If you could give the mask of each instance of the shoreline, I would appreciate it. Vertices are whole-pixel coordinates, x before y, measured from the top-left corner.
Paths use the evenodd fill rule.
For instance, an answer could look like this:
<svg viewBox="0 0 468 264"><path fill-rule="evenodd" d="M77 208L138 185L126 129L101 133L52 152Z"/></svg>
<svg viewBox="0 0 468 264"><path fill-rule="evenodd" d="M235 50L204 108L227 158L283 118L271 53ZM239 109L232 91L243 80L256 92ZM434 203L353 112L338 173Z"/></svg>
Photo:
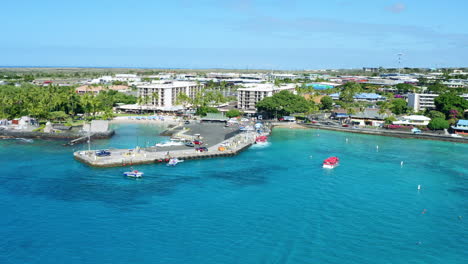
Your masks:
<svg viewBox="0 0 468 264"><path fill-rule="evenodd" d="M127 117L117 117L109 121L110 125L111 124L134 123L142 124L151 124L170 125L178 124L182 121L181 120L177 120L171 117L164 117L164 120L156 119L135 119Z"/></svg>
<svg viewBox="0 0 468 264"><path fill-rule="evenodd" d="M417 139L430 140L442 141L458 143L463 143L468 144L468 138L459 138L448 136L443 135L419 134L415 134L406 132L396 131L388 131L365 129L358 129L339 127L335 127L327 126L312 124L298 124L304 128L317 129L321 129L342 132L361 134L371 135L392 137Z"/></svg>

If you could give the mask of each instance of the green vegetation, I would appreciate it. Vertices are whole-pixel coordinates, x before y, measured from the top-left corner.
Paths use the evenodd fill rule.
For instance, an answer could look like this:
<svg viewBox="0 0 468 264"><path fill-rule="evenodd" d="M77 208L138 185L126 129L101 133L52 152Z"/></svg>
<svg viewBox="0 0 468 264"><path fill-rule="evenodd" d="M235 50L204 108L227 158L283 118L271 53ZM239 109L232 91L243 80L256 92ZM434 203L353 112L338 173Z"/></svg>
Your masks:
<svg viewBox="0 0 468 264"><path fill-rule="evenodd" d="M123 81L119 81L115 80L117 81L112 81L112 85L123 85L128 86L128 83Z"/></svg>
<svg viewBox="0 0 468 264"><path fill-rule="evenodd" d="M391 101L391 104L390 109L394 114L398 115L406 113L408 109L406 100L400 98L396 98Z"/></svg>
<svg viewBox="0 0 468 264"><path fill-rule="evenodd" d="M192 107L196 108L196 115L206 116L206 113L218 113L219 111L213 107L222 103L228 102L228 98L224 97L221 91L216 91L204 89L197 93L193 99L187 95L182 93L177 96L176 103L178 104L182 104L185 109L188 105L192 105Z"/></svg>
<svg viewBox="0 0 468 264"><path fill-rule="evenodd" d="M443 118L434 118L429 122L428 127L429 128L433 130L437 130L448 129L449 127L449 122Z"/></svg>
<svg viewBox="0 0 468 264"><path fill-rule="evenodd" d="M362 91L362 88L360 84L355 82L349 82L340 87L340 90L341 88L339 99L344 102L347 103L352 103L354 100L354 96L358 93Z"/></svg>
<svg viewBox="0 0 468 264"><path fill-rule="evenodd" d="M397 84L395 87L398 91L400 93L416 92L420 91L418 90L420 89L410 84L404 83L399 83L401 84Z"/></svg>
<svg viewBox="0 0 468 264"><path fill-rule="evenodd" d="M393 116L388 116L390 117L386 117L384 120L385 124L391 124L395 121L397 121L397 118Z"/></svg>
<svg viewBox="0 0 468 264"><path fill-rule="evenodd" d="M257 110L266 112L271 115L277 116L275 117L289 115L293 113L301 113L310 112L316 109L315 105L312 101L308 101L303 97L284 90L278 93L277 93L270 97L267 97L258 102L256 106L259 109Z"/></svg>
<svg viewBox="0 0 468 264"><path fill-rule="evenodd" d="M440 95L434 99L435 106L437 111L444 113L446 118L454 118L461 117L461 114L465 111L463 110L468 109L468 101L454 93L446 93ZM454 117L453 115L454 111L458 112L457 113Z"/></svg>
<svg viewBox="0 0 468 264"><path fill-rule="evenodd" d="M230 118L237 117L242 115L242 112L236 109L232 109L226 112L226 117Z"/></svg>
<svg viewBox="0 0 468 264"><path fill-rule="evenodd" d="M329 96L325 96L320 99L321 105L321 107L320 108L324 110L331 110L333 106L333 99Z"/></svg>
<svg viewBox="0 0 468 264"><path fill-rule="evenodd" d="M197 108L195 115L197 115L203 117L207 115L207 113L219 113L219 110L217 108L205 106L201 106Z"/></svg>
<svg viewBox="0 0 468 264"><path fill-rule="evenodd" d="M448 87L444 85L439 82L437 82L433 84L428 86L427 90L433 93L440 94L450 91Z"/></svg>
<svg viewBox="0 0 468 264"><path fill-rule="evenodd" d="M6 118L11 119L23 116L29 116L44 120L66 121L80 113L86 116L96 116L97 113L103 113L108 118L112 112L112 107L119 103L130 103L135 102L135 98L112 90L107 91L103 91L97 95L89 94L80 95L76 93L74 88L69 87L47 86L42 87L29 84L24 84L18 87L14 86L0 86L0 118Z"/></svg>
<svg viewBox="0 0 468 264"><path fill-rule="evenodd" d="M445 119L445 117L446 117L444 113L438 111L432 110L430 111L425 115L432 119L438 118L442 118Z"/></svg>

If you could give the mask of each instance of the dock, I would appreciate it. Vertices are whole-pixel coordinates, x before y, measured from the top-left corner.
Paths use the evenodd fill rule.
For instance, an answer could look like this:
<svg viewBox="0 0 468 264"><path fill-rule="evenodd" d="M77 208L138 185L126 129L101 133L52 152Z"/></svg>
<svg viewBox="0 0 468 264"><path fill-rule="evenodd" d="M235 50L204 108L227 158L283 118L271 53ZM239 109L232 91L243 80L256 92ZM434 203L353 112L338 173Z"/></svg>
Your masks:
<svg viewBox="0 0 468 264"><path fill-rule="evenodd" d="M196 151L195 148L190 148L171 150L165 147L155 147L128 149L110 149L111 156L96 156L96 150L84 151L78 151L74 152L74 158L79 161L93 167L114 167L159 163L167 162L170 158L177 158L181 160L187 160L226 157L236 155L254 144L256 138L259 134L255 132L243 132L212 146L207 147L208 151Z"/></svg>

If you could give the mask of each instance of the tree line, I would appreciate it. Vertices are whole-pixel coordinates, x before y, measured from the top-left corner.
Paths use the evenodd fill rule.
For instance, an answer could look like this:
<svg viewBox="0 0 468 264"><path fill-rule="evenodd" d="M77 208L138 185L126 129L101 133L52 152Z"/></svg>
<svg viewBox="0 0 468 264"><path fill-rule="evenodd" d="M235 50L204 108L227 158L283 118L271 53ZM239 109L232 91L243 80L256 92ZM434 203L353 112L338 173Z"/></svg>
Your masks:
<svg viewBox="0 0 468 264"><path fill-rule="evenodd" d="M99 113L109 116L112 115L112 107L119 103L136 103L135 97L121 93L112 90L102 91L97 95L87 93L82 95L75 93L75 88L69 87L61 87L52 85L48 86L37 86L30 84L23 84L20 86L10 86L8 85L0 86L0 118L4 118L11 119L23 116L30 116L41 120L56 119L57 116L61 118L65 115L70 118L74 117L78 114L82 114L87 117L93 118Z"/></svg>

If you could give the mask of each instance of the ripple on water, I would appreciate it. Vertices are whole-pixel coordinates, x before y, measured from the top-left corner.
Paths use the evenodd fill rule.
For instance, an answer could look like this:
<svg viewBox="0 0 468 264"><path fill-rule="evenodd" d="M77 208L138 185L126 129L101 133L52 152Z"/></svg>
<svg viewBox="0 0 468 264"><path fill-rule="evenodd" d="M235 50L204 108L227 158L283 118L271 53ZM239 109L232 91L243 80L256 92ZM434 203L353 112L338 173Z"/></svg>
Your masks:
<svg viewBox="0 0 468 264"><path fill-rule="evenodd" d="M250 149L235 157L188 161L173 168L154 164L137 167L146 173L144 178L136 180L123 177L121 173L129 168L94 169L74 161L71 155L72 149L39 140L26 144L14 144L10 141L0 140L0 209L3 214L0 221L0 263L55 263L58 258L70 263L366 263L464 263L468 256L466 249L468 242L467 171L468 145L349 134L329 131L275 129L267 148ZM136 144L132 134L138 132L141 141L155 140L156 128L121 125L114 139L95 142L101 147L113 145L128 147ZM320 167L322 160L331 155L339 155L342 164L334 170L325 170Z"/></svg>

